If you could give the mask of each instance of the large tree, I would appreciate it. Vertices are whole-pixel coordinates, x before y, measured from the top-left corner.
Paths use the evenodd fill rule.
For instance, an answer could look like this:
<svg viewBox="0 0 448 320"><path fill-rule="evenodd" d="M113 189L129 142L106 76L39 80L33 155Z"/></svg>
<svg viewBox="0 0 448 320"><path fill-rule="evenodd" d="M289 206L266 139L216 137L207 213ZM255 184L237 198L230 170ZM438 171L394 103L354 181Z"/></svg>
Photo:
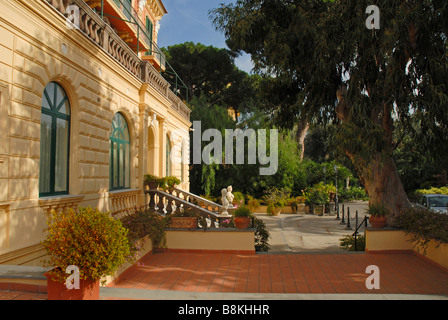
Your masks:
<svg viewBox="0 0 448 320"><path fill-rule="evenodd" d="M338 142L355 166L366 188L372 203L383 204L394 214L410 204L399 177L393 157L395 123L407 125L410 118L418 115L421 119L422 132L432 131L427 147L436 151L436 146L447 142L448 124L448 95L448 57L447 53L448 5L447 0L378 0L374 1L342 0L329 1L319 0L237 0L235 4L224 5L210 12L216 27L225 33L229 47L236 52L241 51L251 54L256 70L266 78L262 92L270 103L270 112L280 125L291 128L297 122L322 123L331 122L339 124ZM366 13L366 9L373 4L380 8L380 29L367 28L366 21L371 12Z"/></svg>

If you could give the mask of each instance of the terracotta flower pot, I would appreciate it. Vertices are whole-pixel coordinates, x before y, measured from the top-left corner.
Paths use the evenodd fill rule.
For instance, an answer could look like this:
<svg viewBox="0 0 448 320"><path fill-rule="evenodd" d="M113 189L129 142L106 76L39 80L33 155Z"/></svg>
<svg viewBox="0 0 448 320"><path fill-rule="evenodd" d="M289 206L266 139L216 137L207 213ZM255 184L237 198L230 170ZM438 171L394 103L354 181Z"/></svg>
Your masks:
<svg viewBox="0 0 448 320"><path fill-rule="evenodd" d="M379 229L384 228L387 224L387 217L383 216L371 216L369 219L369 221L372 227L376 229Z"/></svg>
<svg viewBox="0 0 448 320"><path fill-rule="evenodd" d="M156 190L158 187L158 183L156 182L149 182L147 185L148 189L151 190Z"/></svg>
<svg viewBox="0 0 448 320"><path fill-rule="evenodd" d="M235 225L237 229L241 230L245 230L248 229L251 221L252 220L248 217L235 217L234 220Z"/></svg>
<svg viewBox="0 0 448 320"><path fill-rule="evenodd" d="M47 278L47 288L48 300L99 300L100 292L100 281L98 280L95 281L91 280L80 280L80 289L68 289L65 284L57 281L53 279L53 276L48 273L44 273Z"/></svg>

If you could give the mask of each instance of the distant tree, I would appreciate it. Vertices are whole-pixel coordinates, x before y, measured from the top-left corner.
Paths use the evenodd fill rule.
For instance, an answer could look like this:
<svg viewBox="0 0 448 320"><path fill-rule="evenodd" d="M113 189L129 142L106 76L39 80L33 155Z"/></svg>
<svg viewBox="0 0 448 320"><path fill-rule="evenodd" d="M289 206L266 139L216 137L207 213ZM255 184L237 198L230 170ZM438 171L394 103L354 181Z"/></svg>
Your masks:
<svg viewBox="0 0 448 320"><path fill-rule="evenodd" d="M237 55L226 49L222 49L211 46L206 46L199 43L188 42L171 46L164 50L167 60L187 86L190 94L190 98L204 96L210 105L219 105L229 109L231 107L237 111L244 111L246 106L254 96L254 87L252 78L245 72L238 69L235 64L235 59ZM166 73L165 75L171 82L175 81L173 74ZM181 96L182 99L186 99L186 96Z"/></svg>

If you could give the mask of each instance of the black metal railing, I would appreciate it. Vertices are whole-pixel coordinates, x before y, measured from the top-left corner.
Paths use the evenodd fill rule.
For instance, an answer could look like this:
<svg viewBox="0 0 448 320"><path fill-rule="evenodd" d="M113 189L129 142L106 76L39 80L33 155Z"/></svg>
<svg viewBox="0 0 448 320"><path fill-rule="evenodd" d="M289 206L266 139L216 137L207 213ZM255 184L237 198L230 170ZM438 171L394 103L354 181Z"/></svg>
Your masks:
<svg viewBox="0 0 448 320"><path fill-rule="evenodd" d="M364 224L364 226L365 230L368 226L368 221L369 217L366 215L360 224L358 224L358 212L356 212L356 216L355 218L356 222L356 226L357 226L354 233L352 235L354 238L354 248L356 252L357 250L357 241L359 233L359 231Z"/></svg>
<svg viewBox="0 0 448 320"><path fill-rule="evenodd" d="M354 250L358 252L358 236L359 238L361 228L364 226L365 230L368 226L369 216L365 215L360 224L359 221L359 213L360 212L356 211L354 219L355 221L355 230L353 234L352 233L352 237L354 237ZM353 230L351 223L350 207L345 208L345 204L342 204L342 220L338 215L336 219L341 221L340 224L346 226L345 230ZM345 214L345 211L347 211L347 214Z"/></svg>

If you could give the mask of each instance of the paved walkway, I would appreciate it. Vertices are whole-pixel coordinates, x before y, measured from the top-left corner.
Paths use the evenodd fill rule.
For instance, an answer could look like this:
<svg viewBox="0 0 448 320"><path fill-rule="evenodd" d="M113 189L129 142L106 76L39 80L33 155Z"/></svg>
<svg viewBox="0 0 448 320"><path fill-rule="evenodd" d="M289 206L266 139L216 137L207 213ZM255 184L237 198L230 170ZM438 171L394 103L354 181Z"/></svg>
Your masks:
<svg viewBox="0 0 448 320"><path fill-rule="evenodd" d="M122 294L128 293L128 297L138 298L139 291L143 300L146 293L153 292L152 299L165 299L158 293L165 293L165 298L169 297L169 292L175 300L183 292L190 296L197 296L203 293L222 294L226 293L249 294L249 296L267 297L271 294L279 295L285 298L284 294L305 295L339 294L348 295L358 294L395 295L433 295L433 298L448 298L448 272L412 254L319 254L265 254L257 255L170 253L151 254L144 260L144 264L127 273L120 283L113 287L123 289ZM369 265L377 265L380 270L380 290L367 290L366 281L369 275L364 272ZM105 292L106 296L112 297L110 293ZM119 291L114 291L117 298Z"/></svg>
<svg viewBox="0 0 448 320"><path fill-rule="evenodd" d="M340 239L347 235L353 234L356 225L355 218L356 210L359 214L358 224L360 224L365 216L365 212L368 207L368 203L359 201L351 203L345 205L345 224L341 224L342 220L336 220L336 216L330 216L326 215L322 216L299 214L283 214L276 216L268 216L265 214L256 214L258 218L261 218L265 223L271 235L270 244L270 252L281 253L288 253L292 252L303 253L317 253L321 254L334 253L345 253L339 246ZM347 230L347 209L350 208L351 216L350 223L352 228ZM342 204L339 217L342 218ZM360 228L361 234L365 228Z"/></svg>

